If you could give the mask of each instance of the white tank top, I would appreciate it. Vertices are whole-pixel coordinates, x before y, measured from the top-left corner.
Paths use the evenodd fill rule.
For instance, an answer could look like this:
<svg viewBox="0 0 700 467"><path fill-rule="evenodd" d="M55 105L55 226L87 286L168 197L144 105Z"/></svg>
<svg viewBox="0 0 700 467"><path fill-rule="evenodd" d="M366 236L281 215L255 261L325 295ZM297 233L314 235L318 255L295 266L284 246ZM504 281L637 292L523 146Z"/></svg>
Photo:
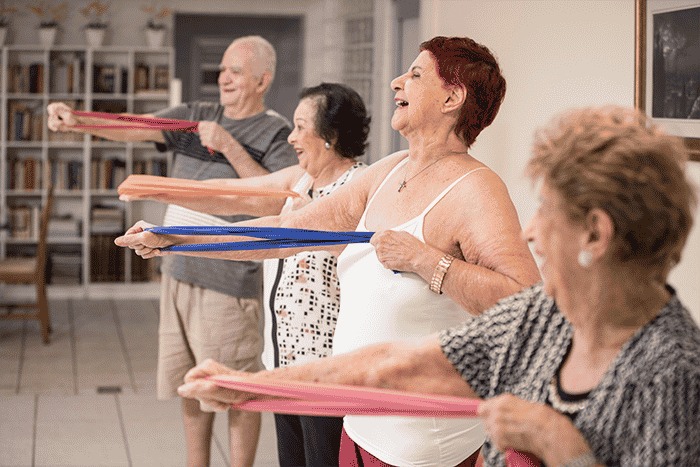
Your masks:
<svg viewBox="0 0 700 467"><path fill-rule="evenodd" d="M371 344L402 340L413 342L423 337L462 323L469 318L467 312L445 294L437 295L429 290L429 285L415 273L395 273L381 265L371 244L349 244L338 258L338 274L341 285L341 305L333 343L333 355L343 354ZM477 450L483 443L485 436L482 423L475 419L345 416L344 427L349 436L360 446L384 462L398 466L455 466ZM487 167L479 167L466 173L452 183L428 205L420 215L390 230L407 232L424 242L423 229L425 215L458 183L471 173ZM367 231L365 223L367 212L374 199L394 172L408 161L406 157L390 172L369 201L356 230Z"/></svg>

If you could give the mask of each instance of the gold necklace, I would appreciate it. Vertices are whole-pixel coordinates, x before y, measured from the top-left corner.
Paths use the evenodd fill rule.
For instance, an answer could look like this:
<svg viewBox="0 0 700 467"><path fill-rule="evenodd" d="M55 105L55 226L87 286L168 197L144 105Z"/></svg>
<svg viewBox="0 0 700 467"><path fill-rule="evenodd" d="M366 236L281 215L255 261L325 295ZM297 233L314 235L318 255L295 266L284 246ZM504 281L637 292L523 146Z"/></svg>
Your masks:
<svg viewBox="0 0 700 467"><path fill-rule="evenodd" d="M406 187L408 182L416 177L433 165L447 157L454 155L463 154L467 154L466 150L465 152L450 153L439 158L434 161L426 166L408 179L407 180L406 176L408 172L408 166L407 168L402 182L400 182L399 186L397 191L400 193Z"/></svg>

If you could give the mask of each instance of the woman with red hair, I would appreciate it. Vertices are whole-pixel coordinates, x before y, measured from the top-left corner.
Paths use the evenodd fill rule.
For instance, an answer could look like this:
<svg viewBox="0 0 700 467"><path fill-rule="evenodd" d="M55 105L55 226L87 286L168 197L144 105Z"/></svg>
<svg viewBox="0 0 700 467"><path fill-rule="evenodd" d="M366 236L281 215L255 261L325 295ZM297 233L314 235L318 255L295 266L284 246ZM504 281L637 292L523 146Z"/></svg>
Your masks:
<svg viewBox="0 0 700 467"><path fill-rule="evenodd" d="M391 126L409 141L409 149L392 154L372 165L361 175L333 193L301 209L283 215L248 221L244 225L273 226L340 231L344 230L375 231L371 244L358 244L331 248L338 257L338 270L341 287L340 311L333 342L333 355L344 354L378 342L402 340L412 342L477 315L502 298L538 281L539 273L525 241L520 237L521 229L514 206L501 179L467 151L482 130L494 121L507 88L497 61L487 48L468 38L437 37L421 44L421 51L406 73L392 80L396 106ZM472 465L485 436L480 421L465 419L349 416L345 417L340 464L434 466ZM158 249L176 243L230 241L230 237L159 236L142 230L150 225L140 221L116 242L129 247L145 258L167 254ZM299 250L270 250L184 253L237 260L290 256Z"/></svg>

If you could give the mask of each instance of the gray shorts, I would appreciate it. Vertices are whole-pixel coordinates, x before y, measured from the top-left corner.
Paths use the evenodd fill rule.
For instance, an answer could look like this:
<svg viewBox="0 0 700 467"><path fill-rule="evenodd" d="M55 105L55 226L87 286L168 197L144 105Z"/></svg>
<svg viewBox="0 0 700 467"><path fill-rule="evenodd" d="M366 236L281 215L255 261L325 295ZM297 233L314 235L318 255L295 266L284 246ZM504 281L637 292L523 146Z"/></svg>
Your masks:
<svg viewBox="0 0 700 467"><path fill-rule="evenodd" d="M160 401L177 396L176 389L182 384L186 371L207 358L211 358L234 369L245 371L257 371L262 368L260 357L263 344L260 328L262 317L261 305L259 299L238 298L178 281L167 275L163 275L161 279L159 338L159 351L157 377L157 396Z"/></svg>

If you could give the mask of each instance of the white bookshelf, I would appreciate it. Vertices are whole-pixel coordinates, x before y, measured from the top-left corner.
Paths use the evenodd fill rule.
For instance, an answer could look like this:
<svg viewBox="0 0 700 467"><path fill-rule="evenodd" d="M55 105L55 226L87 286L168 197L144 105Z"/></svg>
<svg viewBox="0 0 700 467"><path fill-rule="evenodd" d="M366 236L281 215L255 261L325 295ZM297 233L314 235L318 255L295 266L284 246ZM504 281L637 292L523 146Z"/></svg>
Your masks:
<svg viewBox="0 0 700 467"><path fill-rule="evenodd" d="M156 219L162 211L162 206L149 203L121 203L115 187L130 173L165 173L171 162L150 143L119 143L98 140L88 135L51 133L47 128L45 109L50 102L62 101L82 110L96 110L113 112L148 113L167 107L170 101L169 84L174 72L174 55L171 47L158 48L115 46L92 48L81 46L57 46L47 49L37 46L12 45L1 48L0 75L0 225L14 225L14 229L0 229L0 258L31 254L36 246L36 229L25 229L24 220L30 220L46 197L49 177L54 181L54 206L49 238L49 255L53 260L49 269L51 289L86 296L99 289L118 294L121 286L132 290L138 283L152 281L153 275L143 272L153 266L140 267L140 260L128 251L114 250L108 255L106 237L114 238L137 220L143 218ZM93 217L102 212L104 219Z"/></svg>

